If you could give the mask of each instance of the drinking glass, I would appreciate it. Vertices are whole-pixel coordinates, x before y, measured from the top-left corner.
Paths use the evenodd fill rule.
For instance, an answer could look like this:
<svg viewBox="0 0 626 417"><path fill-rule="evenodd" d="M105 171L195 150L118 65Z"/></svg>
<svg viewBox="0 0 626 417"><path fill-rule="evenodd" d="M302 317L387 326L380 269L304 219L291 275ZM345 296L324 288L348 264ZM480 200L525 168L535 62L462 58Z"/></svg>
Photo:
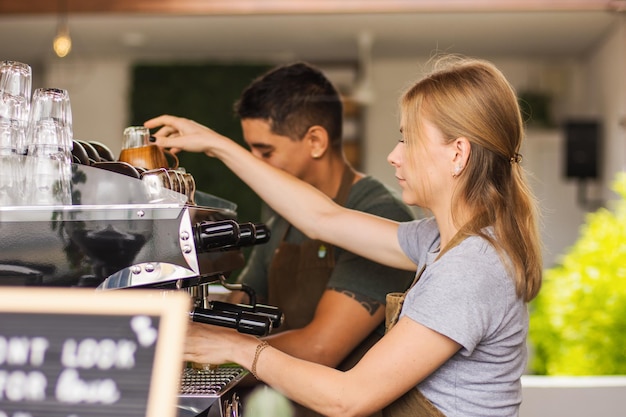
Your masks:
<svg viewBox="0 0 626 417"><path fill-rule="evenodd" d="M169 151L149 142L150 133L148 129L142 126L131 126L124 129L122 148L118 160L128 163L136 167L140 167L149 170L157 168L170 168L174 169L178 167L178 158Z"/></svg>
<svg viewBox="0 0 626 417"><path fill-rule="evenodd" d="M61 154L71 161L71 152L73 144L72 117L69 94L66 90L53 88L38 88L33 95L26 140L28 155L35 156L48 156L52 154Z"/></svg>
<svg viewBox="0 0 626 417"><path fill-rule="evenodd" d="M25 146L25 135L27 127L29 114L31 97L32 75L31 67L29 65L15 61L2 61L0 64L0 120L5 126L3 133L2 142L0 146L4 154L11 153L25 154ZM9 123L11 125L10 129L14 131L10 136L6 134L6 127Z"/></svg>
<svg viewBox="0 0 626 417"><path fill-rule="evenodd" d="M25 139L25 131L21 124L21 121L18 119L20 110L14 101L4 101L0 99L0 111L2 111L2 115L0 115L0 155L14 155L19 153L18 149L23 143Z"/></svg>
<svg viewBox="0 0 626 417"><path fill-rule="evenodd" d="M26 161L24 169L26 179L25 184L25 205L44 205L71 204L71 169L73 141L72 136L72 116L69 95L66 90L51 88L38 88L33 95L26 139L27 149Z"/></svg>
<svg viewBox="0 0 626 417"><path fill-rule="evenodd" d="M24 157L25 161L24 165L25 187L23 205L33 206L50 205L69 205L72 203L71 194L71 163L67 163L65 159L56 159L52 157L39 156L37 157L28 155Z"/></svg>
<svg viewBox="0 0 626 417"><path fill-rule="evenodd" d="M16 152L16 145L23 134L23 130L19 127L19 123L17 120L0 117L0 206L11 206L20 205L21 188L23 183L22 164L24 157Z"/></svg>
<svg viewBox="0 0 626 417"><path fill-rule="evenodd" d="M14 206L21 205L22 201L23 190L22 189L24 180L23 169L23 157L16 154L2 154L0 157L0 206Z"/></svg>
<svg viewBox="0 0 626 417"><path fill-rule="evenodd" d="M0 206L17 206L22 204L23 198L23 189L25 177L23 166L25 157L17 151L19 143L23 143L24 131L21 127L18 120L0 117Z"/></svg>
<svg viewBox="0 0 626 417"><path fill-rule="evenodd" d="M6 60L0 63L0 90L13 96L22 97L27 104L30 104L31 91L32 85L32 71L30 66L24 63Z"/></svg>
<svg viewBox="0 0 626 417"><path fill-rule="evenodd" d="M23 155L25 151L25 137L29 114L32 79L32 71L29 65L15 61L1 61L0 66L0 206L7 206L20 205L22 201L22 188L24 180L23 169Z"/></svg>
<svg viewBox="0 0 626 417"><path fill-rule="evenodd" d="M141 126L130 126L125 128L123 132L123 136L122 149L126 149L137 148L149 145L150 144L149 139L150 133L148 128Z"/></svg>

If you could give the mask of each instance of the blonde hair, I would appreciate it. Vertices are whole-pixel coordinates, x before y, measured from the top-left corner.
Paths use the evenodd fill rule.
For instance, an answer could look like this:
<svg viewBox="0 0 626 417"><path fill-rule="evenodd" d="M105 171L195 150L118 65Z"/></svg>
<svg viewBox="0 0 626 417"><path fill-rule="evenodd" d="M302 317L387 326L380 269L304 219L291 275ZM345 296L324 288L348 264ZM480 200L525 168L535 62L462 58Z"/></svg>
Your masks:
<svg viewBox="0 0 626 417"><path fill-rule="evenodd" d="M488 240L499 252L515 278L517 294L527 302L535 297L541 285L542 273L541 247L537 223L538 213L535 200L527 183L520 162L520 147L524 134L522 117L515 92L502 73L491 63L481 60L447 56L437 60L434 71L409 89L402 97L401 105L405 121L404 126L408 149L410 155L422 136L422 119L426 118L440 130L448 142L460 137L466 137L471 145L469 158L463 170L452 204L453 209L462 206L470 209L473 217L466 224L458 225L459 231L442 253L456 245L467 236L478 235ZM493 226L495 238L487 234L483 228ZM452 212L454 220L460 214Z"/></svg>

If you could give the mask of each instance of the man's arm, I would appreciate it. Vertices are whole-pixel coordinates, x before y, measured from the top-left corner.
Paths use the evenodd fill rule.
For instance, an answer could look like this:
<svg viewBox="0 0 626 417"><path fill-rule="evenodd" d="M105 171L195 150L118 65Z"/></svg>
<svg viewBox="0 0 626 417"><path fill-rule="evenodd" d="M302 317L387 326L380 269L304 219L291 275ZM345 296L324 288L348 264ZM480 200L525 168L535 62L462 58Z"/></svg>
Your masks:
<svg viewBox="0 0 626 417"><path fill-rule="evenodd" d="M341 290L327 289L323 294L316 309L313 320L305 327L279 333L266 338L272 346L293 356L329 366L335 367L374 330L384 321L385 311L384 305L376 301Z"/></svg>

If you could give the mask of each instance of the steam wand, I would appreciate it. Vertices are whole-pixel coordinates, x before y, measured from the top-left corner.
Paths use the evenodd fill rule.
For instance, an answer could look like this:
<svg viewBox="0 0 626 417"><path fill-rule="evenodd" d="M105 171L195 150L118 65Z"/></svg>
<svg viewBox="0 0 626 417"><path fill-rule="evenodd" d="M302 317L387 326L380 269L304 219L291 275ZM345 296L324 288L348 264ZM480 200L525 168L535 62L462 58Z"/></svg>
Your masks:
<svg viewBox="0 0 626 417"><path fill-rule="evenodd" d="M227 289L233 291L243 291L248 297L249 305L254 306L256 305L256 294L253 288L245 284L241 283L228 283L224 275L220 273L219 280L220 284Z"/></svg>

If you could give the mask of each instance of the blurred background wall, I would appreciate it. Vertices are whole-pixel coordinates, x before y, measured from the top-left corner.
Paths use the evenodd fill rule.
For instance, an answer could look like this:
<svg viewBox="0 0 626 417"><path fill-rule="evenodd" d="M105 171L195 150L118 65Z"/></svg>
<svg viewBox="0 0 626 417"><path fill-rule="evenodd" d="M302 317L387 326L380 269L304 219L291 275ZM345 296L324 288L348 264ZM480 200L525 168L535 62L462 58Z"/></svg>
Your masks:
<svg viewBox="0 0 626 417"><path fill-rule="evenodd" d="M20 60L33 66L34 87L67 88L71 96L75 138L101 141L119 153L123 128L132 124L131 99L134 69L137 65L216 64L272 65L303 59L320 66L358 109L357 116L346 121L346 134L357 136L359 168L397 188L386 157L398 138L398 99L405 88L420 77L425 63L437 52L457 53L489 59L501 68L522 97L542 96L545 101L534 106L546 106L548 119L529 119L523 164L532 176L533 189L540 201L544 218L542 229L545 245L545 266L550 267L575 240L586 213L602 205L609 206L614 196L609 187L616 173L624 170L626 157L626 17L622 1L556 1L541 8L545 2L474 2L474 9L438 10L434 4L444 7L454 2L422 2L431 8L399 10L399 3L412 5L420 2L387 2L395 11L366 10L369 3L363 3L364 10L313 11L309 18L300 12L291 14L268 13L253 17L232 12L203 23L195 21L200 17L162 11L155 16L157 29L148 29L137 10L130 15L115 11L105 14L106 21L97 14L71 10L94 2L68 2L67 20L75 47L68 57L61 59L51 53L50 43L61 17L54 1L47 13L33 14L17 10L5 0L0 2L0 59ZM602 128L597 140L599 156L598 176L581 180L565 176L568 140L563 125L570 120L592 121ZM125 49L113 48L114 41L104 36L125 36ZM514 4L505 11L501 5ZM346 0L335 4L353 4ZM91 34L102 31L98 38Z"/></svg>

